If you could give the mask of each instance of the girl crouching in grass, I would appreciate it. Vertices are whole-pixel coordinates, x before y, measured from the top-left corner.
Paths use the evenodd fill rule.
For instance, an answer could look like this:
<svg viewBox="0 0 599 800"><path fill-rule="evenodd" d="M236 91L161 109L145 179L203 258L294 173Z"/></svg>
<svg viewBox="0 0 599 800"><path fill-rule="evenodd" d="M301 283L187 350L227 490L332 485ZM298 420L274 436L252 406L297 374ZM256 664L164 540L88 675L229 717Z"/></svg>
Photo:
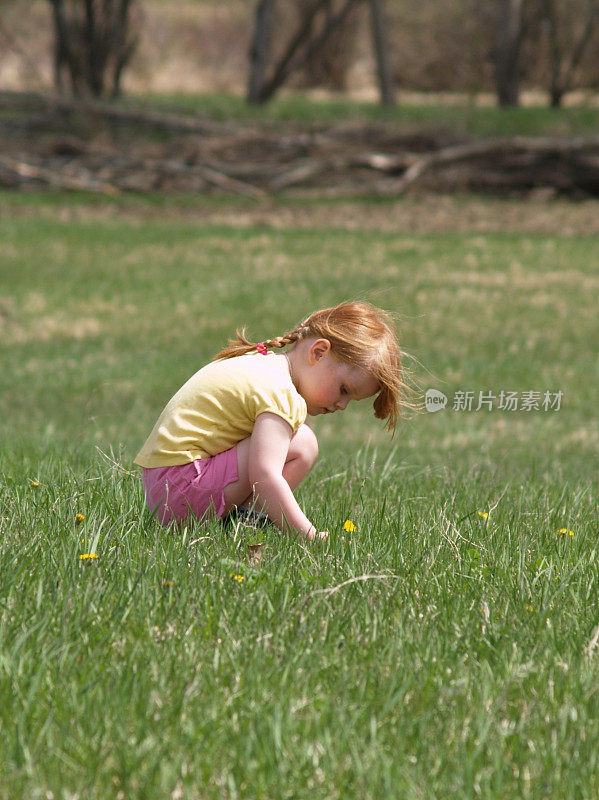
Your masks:
<svg viewBox="0 0 599 800"><path fill-rule="evenodd" d="M319 453L315 433L305 424L306 417L343 411L350 402L374 397L374 416L386 420L392 434L410 393L402 378L401 354L393 323L387 313L365 302L348 302L315 312L286 334L256 344L247 340L244 329L213 360L191 377L168 403L134 462L143 468L143 483L148 507L164 525L183 522L190 514L199 519L224 516L235 510L253 508L267 516L282 532L295 532L310 540L327 538L328 532L318 531L299 506L293 492L309 472ZM280 354L272 351L289 348Z"/></svg>

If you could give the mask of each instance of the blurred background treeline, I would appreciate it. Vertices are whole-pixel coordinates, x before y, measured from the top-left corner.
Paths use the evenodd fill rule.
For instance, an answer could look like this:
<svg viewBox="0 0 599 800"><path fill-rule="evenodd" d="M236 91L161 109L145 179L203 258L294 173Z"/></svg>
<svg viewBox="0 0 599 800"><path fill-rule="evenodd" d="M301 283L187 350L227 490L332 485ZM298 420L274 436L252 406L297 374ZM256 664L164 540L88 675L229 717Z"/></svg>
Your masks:
<svg viewBox="0 0 599 800"><path fill-rule="evenodd" d="M283 81L274 91L299 90L314 94L344 93L350 98L368 100L380 97L381 47L393 89L392 100L419 93L465 96L505 107L531 102L551 106L596 101L599 84L599 0L373 0L129 0L0 0L0 90L35 91L58 89L61 93L109 98L120 93L222 93L247 97L251 90L252 67L262 56L263 80L272 79L278 69L283 71Z"/></svg>

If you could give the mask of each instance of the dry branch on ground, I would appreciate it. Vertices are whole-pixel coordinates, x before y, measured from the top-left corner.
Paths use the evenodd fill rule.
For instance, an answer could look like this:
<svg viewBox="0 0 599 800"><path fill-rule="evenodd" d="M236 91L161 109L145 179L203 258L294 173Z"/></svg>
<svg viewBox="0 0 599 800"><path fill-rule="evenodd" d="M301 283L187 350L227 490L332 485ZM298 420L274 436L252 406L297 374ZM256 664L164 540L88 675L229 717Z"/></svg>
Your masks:
<svg viewBox="0 0 599 800"><path fill-rule="evenodd" d="M281 123L220 122L195 116L149 113L101 103L78 104L55 97L0 95L0 187L21 188L44 185L112 194L128 191L178 193L226 192L252 197L288 192L306 191L349 196L372 194L398 196L417 187L429 191L463 190L515 196L539 191L567 196L599 196L599 138L555 139L515 137L480 141L437 133L401 133L388 126L338 124L334 126Z"/></svg>

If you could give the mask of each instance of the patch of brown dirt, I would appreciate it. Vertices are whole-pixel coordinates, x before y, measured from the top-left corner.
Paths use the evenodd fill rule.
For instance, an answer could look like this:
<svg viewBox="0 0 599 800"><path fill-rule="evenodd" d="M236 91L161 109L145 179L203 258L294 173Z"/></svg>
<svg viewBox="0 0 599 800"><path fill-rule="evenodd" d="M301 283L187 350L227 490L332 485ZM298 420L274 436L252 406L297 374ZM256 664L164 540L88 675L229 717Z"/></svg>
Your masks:
<svg viewBox="0 0 599 800"><path fill-rule="evenodd" d="M168 221L206 225L220 225L240 227L266 226L276 229L312 229L337 228L350 231L357 230L422 234L455 232L462 233L490 233L501 232L550 234L564 236L599 234L599 200L571 201L563 199L506 200L455 195L449 196L412 196L393 201L371 202L362 199L330 202L316 202L300 198L281 201L272 199L225 202L205 204L200 201L183 204L174 197L172 202L156 205L151 203L110 201L91 204L84 202L74 205L26 203L26 195L16 195L13 202L6 193L0 200L0 217L36 216L64 221L126 220L134 224L152 220Z"/></svg>
<svg viewBox="0 0 599 800"><path fill-rule="evenodd" d="M248 226L265 225L277 228L325 228L334 227L346 230L359 230L406 233L479 232L483 233L502 232L542 233L564 235L599 234L599 201L594 200L575 202L564 200L541 201L535 200L520 201L466 198L458 196L433 196L429 195L379 203L357 200L327 204L293 203L261 203L253 206L215 209L207 212L203 210L200 217L202 222Z"/></svg>

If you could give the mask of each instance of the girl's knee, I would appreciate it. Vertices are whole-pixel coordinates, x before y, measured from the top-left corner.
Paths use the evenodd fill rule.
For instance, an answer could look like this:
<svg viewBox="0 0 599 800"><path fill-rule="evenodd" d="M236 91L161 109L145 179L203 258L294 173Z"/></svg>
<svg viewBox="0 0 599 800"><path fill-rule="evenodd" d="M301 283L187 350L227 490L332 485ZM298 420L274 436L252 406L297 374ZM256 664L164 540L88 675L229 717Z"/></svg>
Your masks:
<svg viewBox="0 0 599 800"><path fill-rule="evenodd" d="M311 468L318 456L319 450L317 437L309 426L304 423L300 427L293 438L297 448L297 455L302 458L308 468Z"/></svg>

